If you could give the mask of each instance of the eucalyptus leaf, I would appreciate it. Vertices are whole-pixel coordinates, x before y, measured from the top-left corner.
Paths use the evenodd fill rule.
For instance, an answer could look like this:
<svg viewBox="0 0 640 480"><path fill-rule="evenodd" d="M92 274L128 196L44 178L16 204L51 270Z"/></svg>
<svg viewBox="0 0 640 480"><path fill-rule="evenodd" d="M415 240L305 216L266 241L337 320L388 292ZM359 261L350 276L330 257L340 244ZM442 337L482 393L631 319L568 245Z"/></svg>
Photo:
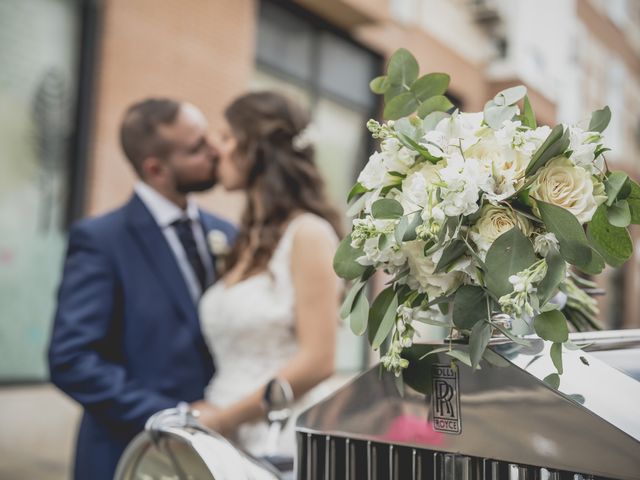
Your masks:
<svg viewBox="0 0 640 480"><path fill-rule="evenodd" d="M487 288L496 299L511 292L513 288L512 284L507 280L510 276L524 270L533 264L537 259L531 242L518 228L514 227L497 238L488 250L485 260L486 271L485 274L485 283Z"/></svg>
<svg viewBox="0 0 640 480"><path fill-rule="evenodd" d="M414 94L419 102L422 102L431 97L444 94L449 86L450 76L444 73L429 73L417 79L411 86L411 90Z"/></svg>
<svg viewBox="0 0 640 480"><path fill-rule="evenodd" d="M550 160L565 153L570 144L569 129L564 129L563 125L556 125L543 143L536 151L533 155L525 171L525 176L530 176L536 172L545 165Z"/></svg>
<svg viewBox="0 0 640 480"><path fill-rule="evenodd" d="M557 310L552 310L547 312L541 312L535 317L533 325L535 331L538 336L545 340L562 343L568 340L568 331L567 320L563 313Z"/></svg>
<svg viewBox="0 0 640 480"><path fill-rule="evenodd" d="M418 103L412 93L406 92L408 93L401 93L390 100L385 106L383 114L384 118L390 120L395 120L409 115L416 111Z"/></svg>
<svg viewBox="0 0 640 480"><path fill-rule="evenodd" d="M422 124L424 131L434 130L440 121L445 118L450 117L450 114L442 111L434 111L425 116Z"/></svg>
<svg viewBox="0 0 640 480"><path fill-rule="evenodd" d="M373 79L369 84L369 86L373 93L380 94L384 94L389 87L389 83L387 81L387 75L383 76L379 76Z"/></svg>
<svg viewBox="0 0 640 480"><path fill-rule="evenodd" d="M529 100L528 95L525 95L524 100L524 108L522 116L522 124L532 129L536 129L537 125L536 118Z"/></svg>
<svg viewBox="0 0 640 480"><path fill-rule="evenodd" d="M629 204L626 200L619 200L611 206L607 208L607 217L610 224L616 227L625 228L630 225L631 221L631 213L630 209Z"/></svg>
<svg viewBox="0 0 640 480"><path fill-rule="evenodd" d="M630 190L626 198L630 208L631 218L631 224L640 224L640 186L635 182L630 179L626 182Z"/></svg>
<svg viewBox="0 0 640 480"><path fill-rule="evenodd" d="M592 114L588 129L591 131L603 132L607 127L611 119L611 112L609 107L605 106L603 109L594 111Z"/></svg>
<svg viewBox="0 0 640 480"><path fill-rule="evenodd" d="M364 287L365 283L359 281L355 282L345 297L340 310L340 317L345 320L350 314L353 308L356 297Z"/></svg>
<svg viewBox="0 0 640 480"><path fill-rule="evenodd" d="M611 206L616 200L620 192L628 179L628 175L623 172L617 171L612 171L607 177L604 181L605 190L607 195L606 205Z"/></svg>
<svg viewBox="0 0 640 480"><path fill-rule="evenodd" d="M359 336L363 335L366 330L369 310L369 303L364 289L362 289L356 296L353 308L349 316L349 324L351 329L354 334Z"/></svg>
<svg viewBox="0 0 640 480"><path fill-rule="evenodd" d="M403 215L404 211L402 205L398 201L393 199L384 198L375 201L372 205L371 210L372 216L377 219L395 219L399 218Z"/></svg>
<svg viewBox="0 0 640 480"><path fill-rule="evenodd" d="M443 353L458 360L470 367L472 367L472 364L469 353L465 351L457 349L449 349ZM479 365L477 368L480 369Z"/></svg>
<svg viewBox="0 0 640 480"><path fill-rule="evenodd" d="M466 252L467 248L466 243L459 239L453 239L444 249L442 255L435 268L434 273L438 273L442 271L448 267L456 261Z"/></svg>
<svg viewBox="0 0 640 480"><path fill-rule="evenodd" d="M487 297L486 292L481 287L468 285L463 285L457 289L454 297L453 306L452 319L455 326L461 329L468 330L472 329L475 324L486 319L487 315L486 305Z"/></svg>
<svg viewBox="0 0 640 480"><path fill-rule="evenodd" d="M416 239L417 235L416 231L417 227L423 224L423 221L421 217L421 212L418 212L408 216L409 222L407 229L403 236L402 240L403 242L412 241Z"/></svg>
<svg viewBox="0 0 640 480"><path fill-rule="evenodd" d="M428 98L424 101L418 106L417 113L418 117L423 118L430 114L434 112L446 112L455 106L450 101L445 95L439 95Z"/></svg>
<svg viewBox="0 0 640 480"><path fill-rule="evenodd" d="M414 56L408 51L408 50L401 48L394 52L390 58L387 70L388 82L393 85L399 85L404 86L408 89L415 80L417 79L419 71L419 66Z"/></svg>
<svg viewBox="0 0 640 480"><path fill-rule="evenodd" d="M633 252L633 245L629 233L626 228L617 227L610 224L607 217L605 205L600 205L596 211L592 219L587 226L587 235L592 245L603 257L606 263L614 267L620 267L630 258Z"/></svg>
<svg viewBox="0 0 640 480"><path fill-rule="evenodd" d="M560 378L558 374L557 373L553 373L544 378L543 381L552 388L556 390L558 390L560 383Z"/></svg>
<svg viewBox="0 0 640 480"><path fill-rule="evenodd" d="M573 214L567 210L555 205L540 201L536 201L540 214L548 230L554 234L558 240L561 254L566 261L579 267L585 267L589 265L592 259L592 251L585 235L583 228Z"/></svg>
<svg viewBox="0 0 640 480"><path fill-rule="evenodd" d="M407 216L402 216L400 220L396 226L394 233L396 245L401 245L403 241L406 232L407 232L409 225L409 220Z"/></svg>
<svg viewBox="0 0 640 480"><path fill-rule="evenodd" d="M496 105L501 106L505 106L512 105L516 103L520 100L526 95L527 91L526 87L522 85L512 87L508 88L496 94L493 100Z"/></svg>
<svg viewBox="0 0 640 480"><path fill-rule="evenodd" d="M504 121L511 120L517 113L518 109L514 106L500 106L491 101L484 106L484 121L494 130L501 128Z"/></svg>
<svg viewBox="0 0 640 480"><path fill-rule="evenodd" d="M473 369L477 368L491 337L492 325L484 321L482 322L477 322L473 327L471 331L470 342L470 357Z"/></svg>
<svg viewBox="0 0 640 480"><path fill-rule="evenodd" d="M375 299L369 311L368 330L369 341L374 349L378 349L382 343L386 338L391 330L395 322L398 304L398 299L393 287L391 286L382 291Z"/></svg>
<svg viewBox="0 0 640 480"><path fill-rule="evenodd" d="M562 343L553 343L550 350L550 355L553 363L556 368L559 375L562 375L563 371L562 352Z"/></svg>
<svg viewBox="0 0 640 480"><path fill-rule="evenodd" d="M557 293L559 286L566 278L566 263L556 248L552 248L545 258L547 265L547 272L542 281L538 284L536 293L539 299L539 303L541 307L547 304L548 301Z"/></svg>
<svg viewBox="0 0 640 480"><path fill-rule="evenodd" d="M398 132L401 133L407 137L416 140L421 135L422 127L418 128L412 123L410 119L405 117L400 119L396 121L393 128Z"/></svg>
<svg viewBox="0 0 640 480"><path fill-rule="evenodd" d="M339 245L333 260L333 268L338 276L345 279L350 280L360 277L366 269L366 267L357 263L356 259L365 254L361 249L356 249L351 246L351 234L350 234L342 240Z"/></svg>
<svg viewBox="0 0 640 480"><path fill-rule="evenodd" d="M486 348L483 354L483 358L489 363L497 367L507 367L511 365L510 362L500 355L492 350L491 348Z"/></svg>

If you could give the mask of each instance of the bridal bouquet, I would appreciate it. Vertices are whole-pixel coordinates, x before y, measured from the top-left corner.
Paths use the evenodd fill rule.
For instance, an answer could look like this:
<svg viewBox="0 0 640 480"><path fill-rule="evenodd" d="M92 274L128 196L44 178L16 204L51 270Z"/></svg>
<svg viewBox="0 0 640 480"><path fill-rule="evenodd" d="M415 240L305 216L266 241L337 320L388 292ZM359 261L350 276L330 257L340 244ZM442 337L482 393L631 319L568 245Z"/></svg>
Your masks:
<svg viewBox="0 0 640 480"><path fill-rule="evenodd" d="M476 369L482 357L495 364L497 356L485 348L495 330L522 344L520 335L534 333L552 343L551 356L558 373L562 373L561 348L577 348L568 341L569 323L578 330L593 326L597 311L591 298L580 288L585 283L571 268L593 275L602 271L606 264L619 268L633 253L627 226L640 223L640 187L625 174L607 169L603 132L612 116L608 107L594 112L586 129L576 125L538 126L524 86L506 89L487 102L483 112L460 113L444 95L449 85L449 75L434 72L418 78L419 65L409 52L401 48L390 58L387 74L370 82L373 92L384 95L386 124L371 120L366 124L373 137L380 140L380 149L371 156L349 195L349 215L354 217L351 233L341 242L334 260L334 268L341 277L354 281L340 312L357 335L367 334L373 349L383 348L382 364L399 376L408 365L403 350L412 348L415 321L441 326L469 338L469 350L456 349L454 344L438 349ZM391 276L386 288L369 304L365 290L366 281L379 269ZM507 315L513 322L499 321Z"/></svg>

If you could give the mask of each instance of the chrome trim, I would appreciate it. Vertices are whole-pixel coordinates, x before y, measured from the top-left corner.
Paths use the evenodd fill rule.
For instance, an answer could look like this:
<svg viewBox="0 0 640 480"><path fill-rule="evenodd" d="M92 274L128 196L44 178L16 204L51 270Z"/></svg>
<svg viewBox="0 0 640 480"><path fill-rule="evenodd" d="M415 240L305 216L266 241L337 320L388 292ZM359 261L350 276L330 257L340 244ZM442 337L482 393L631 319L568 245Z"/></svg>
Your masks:
<svg viewBox="0 0 640 480"><path fill-rule="evenodd" d="M427 391L421 394L419 384L428 385L429 363L451 363L451 358L443 354L430 355L424 361L412 362L413 383L408 381L403 397L397 391L394 377L374 367L324 401L307 410L298 420L297 431L348 439L348 478L352 478L357 459L353 459L357 441L368 444L367 471L359 478L375 478L373 460L375 445L392 444L399 454L402 446L410 447L410 471L406 475L419 480L424 472L423 455L436 453L434 468L446 469L463 478L479 478L464 472L464 468L483 470L483 478L508 478L509 473L501 471L505 462L517 465L516 478L542 478L542 467L548 469L548 479L578 473L628 480L637 479L640 463L640 383L597 358L596 352L563 350L564 371L558 391L542 381L556 370L548 356L548 346L539 340L527 347L492 339L491 348L509 362L509 366L498 368L481 361L482 370L473 372L458 361L462 432L459 436L434 432L429 422L431 394ZM634 346L640 335L640 331L627 332L604 332L576 337L574 341L584 341L627 347L629 356L640 353ZM464 463L448 455L464 453ZM431 460L425 457L428 468L432 468ZM421 345L427 351L435 345Z"/></svg>

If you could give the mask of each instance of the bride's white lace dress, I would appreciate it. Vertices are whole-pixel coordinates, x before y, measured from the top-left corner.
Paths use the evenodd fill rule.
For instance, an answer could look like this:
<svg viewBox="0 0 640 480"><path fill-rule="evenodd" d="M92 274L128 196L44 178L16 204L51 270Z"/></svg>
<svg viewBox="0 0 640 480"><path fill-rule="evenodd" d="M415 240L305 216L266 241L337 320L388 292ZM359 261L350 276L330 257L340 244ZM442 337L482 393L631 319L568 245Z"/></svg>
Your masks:
<svg viewBox="0 0 640 480"><path fill-rule="evenodd" d="M227 287L223 278L206 291L200 302L200 315L202 331L215 360L216 373L205 393L206 400L215 405L224 408L240 400L266 384L287 362L298 350L295 332L295 298L290 266L291 250L295 231L302 222L321 222L338 242L331 225L320 217L306 212L293 219L284 231L265 271ZM293 415L281 436L277 453L292 456L295 452L294 428L296 415L304 407L329 392L321 383L296 402ZM238 431L237 442L253 455L264 455L268 429L265 421L241 425Z"/></svg>

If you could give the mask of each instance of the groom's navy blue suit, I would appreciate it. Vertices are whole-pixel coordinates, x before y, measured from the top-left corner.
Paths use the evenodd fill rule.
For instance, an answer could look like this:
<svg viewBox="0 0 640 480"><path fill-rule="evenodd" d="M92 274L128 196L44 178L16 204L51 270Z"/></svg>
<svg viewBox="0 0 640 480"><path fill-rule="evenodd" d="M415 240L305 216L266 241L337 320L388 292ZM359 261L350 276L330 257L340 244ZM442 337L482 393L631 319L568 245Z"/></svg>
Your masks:
<svg viewBox="0 0 640 480"><path fill-rule="evenodd" d="M142 430L148 417L162 409L173 407L180 401L192 402L203 398L204 389L214 373L214 366L200 331L197 310L175 257L161 230L141 200L135 195L125 206L101 217L82 221L71 227L68 248L49 353L51 381L85 407L78 435L74 478L80 480L111 480L122 452L134 435ZM230 224L204 212L199 212L204 233L214 229L223 231L231 241L235 231Z"/></svg>

